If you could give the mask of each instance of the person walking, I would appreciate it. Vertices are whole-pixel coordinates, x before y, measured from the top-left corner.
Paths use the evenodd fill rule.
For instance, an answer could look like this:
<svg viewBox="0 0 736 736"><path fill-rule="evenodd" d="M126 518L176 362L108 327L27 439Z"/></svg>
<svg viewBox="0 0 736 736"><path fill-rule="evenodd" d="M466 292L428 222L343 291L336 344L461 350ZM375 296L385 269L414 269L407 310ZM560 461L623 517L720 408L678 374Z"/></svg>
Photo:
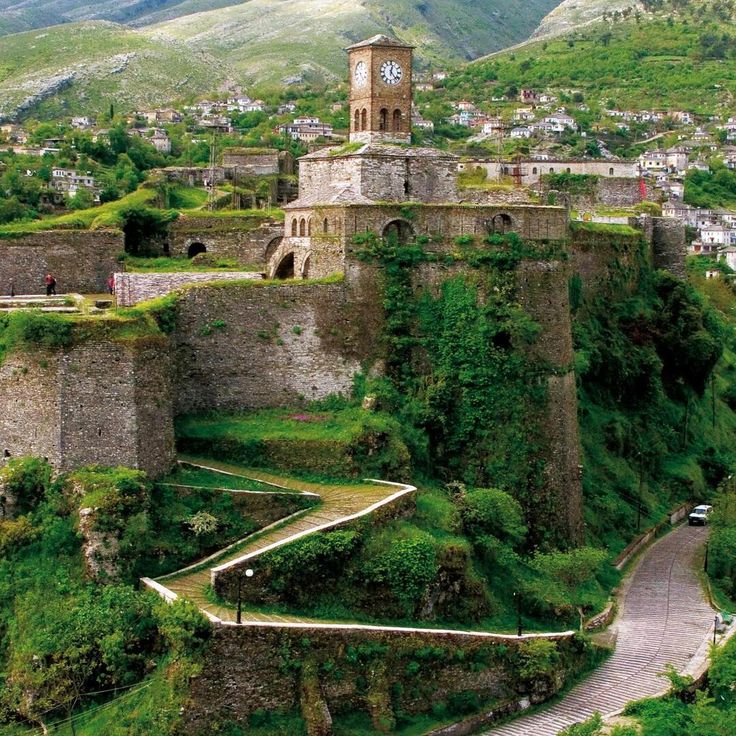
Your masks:
<svg viewBox="0 0 736 736"><path fill-rule="evenodd" d="M56 295L56 280L52 274L48 273L44 278L44 282L46 286L46 296Z"/></svg>
<svg viewBox="0 0 736 736"><path fill-rule="evenodd" d="M114 273L111 272L107 280L107 285L109 294L112 295L115 293L115 282Z"/></svg>

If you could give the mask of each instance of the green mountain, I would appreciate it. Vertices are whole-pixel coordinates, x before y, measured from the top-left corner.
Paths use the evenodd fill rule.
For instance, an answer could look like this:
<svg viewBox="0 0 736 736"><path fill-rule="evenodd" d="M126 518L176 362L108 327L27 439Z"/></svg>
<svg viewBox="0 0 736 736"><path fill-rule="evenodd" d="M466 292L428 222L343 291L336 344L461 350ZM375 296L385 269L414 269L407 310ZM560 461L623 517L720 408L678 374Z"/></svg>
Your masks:
<svg viewBox="0 0 736 736"><path fill-rule="evenodd" d="M565 39L540 39L469 65L455 74L445 83L452 100L466 95L481 102L511 87L580 91L589 105L608 105L610 101L624 108L685 110L710 114L732 111L736 85L736 27L709 14L703 14L697 24L687 17L660 17L647 13L638 19L595 24L582 27Z"/></svg>
<svg viewBox="0 0 736 736"><path fill-rule="evenodd" d="M221 82L282 84L284 80L331 81L344 78L346 61L343 49L351 43L378 33L391 33L416 46L419 64L445 65L471 59L527 38L544 16L559 0L529 0L520 8L514 0L295 0L249 0L237 4L226 0L107 0L94 4L71 0L31 0L10 6L13 0L0 0L0 34L49 22L50 17L61 24L33 31L0 37L0 116L65 114L79 110L95 111L114 101L120 109L131 109L155 102L161 104L189 95L215 91Z"/></svg>
<svg viewBox="0 0 736 736"><path fill-rule="evenodd" d="M416 45L420 62L432 61L443 64L449 61L469 60L527 38L543 15L557 4L557 0L530 0L521 6L512 0L395 0L390 3L378 0L250 0L244 3L165 21L145 30L154 37L184 41L226 59L253 80L277 81L286 76L308 71L342 76L344 72L344 47L362 38L381 32L388 32Z"/></svg>
<svg viewBox="0 0 736 736"><path fill-rule="evenodd" d="M26 115L49 119L84 111L94 113L108 108L112 102L118 110L130 110L216 89L227 73L222 63L208 56L205 52L168 41L159 41L147 38L138 32L120 25L99 21L66 25L0 38L0 119Z"/></svg>

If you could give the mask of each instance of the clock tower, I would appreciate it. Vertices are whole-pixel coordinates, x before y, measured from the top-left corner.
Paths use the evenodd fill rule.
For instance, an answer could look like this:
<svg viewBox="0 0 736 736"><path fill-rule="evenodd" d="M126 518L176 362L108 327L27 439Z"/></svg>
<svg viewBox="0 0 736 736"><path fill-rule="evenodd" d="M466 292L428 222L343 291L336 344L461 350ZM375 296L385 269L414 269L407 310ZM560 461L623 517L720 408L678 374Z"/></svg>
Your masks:
<svg viewBox="0 0 736 736"><path fill-rule="evenodd" d="M378 35L372 38L354 45L348 48L350 73L350 141L368 143L411 143L412 85L412 63L413 47L403 44L384 35Z"/></svg>

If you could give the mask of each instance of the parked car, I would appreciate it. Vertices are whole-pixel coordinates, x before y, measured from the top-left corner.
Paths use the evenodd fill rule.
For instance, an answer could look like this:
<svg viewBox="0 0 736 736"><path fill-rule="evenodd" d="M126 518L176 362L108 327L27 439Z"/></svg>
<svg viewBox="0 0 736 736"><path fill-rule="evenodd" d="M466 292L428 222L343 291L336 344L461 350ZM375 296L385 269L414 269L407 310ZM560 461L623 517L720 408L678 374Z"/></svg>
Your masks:
<svg viewBox="0 0 736 736"><path fill-rule="evenodd" d="M695 507L688 517L689 525L700 525L705 526L713 509L712 505L700 505Z"/></svg>

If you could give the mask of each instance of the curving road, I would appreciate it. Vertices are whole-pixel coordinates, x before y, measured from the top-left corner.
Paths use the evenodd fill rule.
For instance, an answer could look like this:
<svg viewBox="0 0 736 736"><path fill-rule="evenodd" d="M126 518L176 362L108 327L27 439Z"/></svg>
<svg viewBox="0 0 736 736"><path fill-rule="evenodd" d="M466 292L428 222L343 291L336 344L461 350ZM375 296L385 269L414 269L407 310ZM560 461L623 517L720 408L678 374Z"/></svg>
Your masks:
<svg viewBox="0 0 736 736"><path fill-rule="evenodd" d="M695 566L696 553L707 537L707 528L682 526L659 541L646 553L631 577L626 591L621 613L614 626L617 636L615 651L611 658L583 682L578 685L560 702L535 714L517 719L503 726L484 732L484 736L555 736L564 728L588 718L597 711L606 717L620 711L628 702L661 693L669 683L658 675L671 663L682 673L697 655L702 656L712 635L714 611L706 601Z"/></svg>

